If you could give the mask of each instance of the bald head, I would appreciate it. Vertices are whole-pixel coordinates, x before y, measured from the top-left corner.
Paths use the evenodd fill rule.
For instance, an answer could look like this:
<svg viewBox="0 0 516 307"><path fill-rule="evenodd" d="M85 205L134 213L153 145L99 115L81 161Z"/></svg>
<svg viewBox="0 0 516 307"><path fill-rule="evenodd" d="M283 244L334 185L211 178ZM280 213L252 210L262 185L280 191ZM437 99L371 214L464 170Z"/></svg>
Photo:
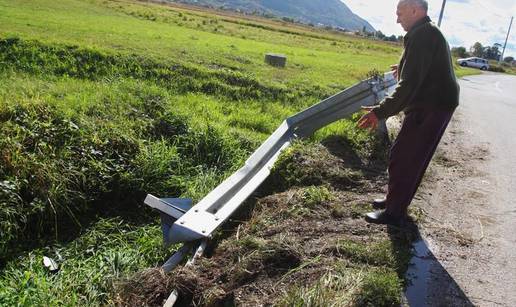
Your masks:
<svg viewBox="0 0 516 307"><path fill-rule="evenodd" d="M417 7L421 9L426 13L428 12L428 2L425 0L400 0L399 3L399 5L409 5Z"/></svg>
<svg viewBox="0 0 516 307"><path fill-rule="evenodd" d="M414 25L418 21L427 16L428 6L428 2L425 0L400 0L398 4L396 13L398 18L397 17L397 22L400 23L404 30L408 32Z"/></svg>

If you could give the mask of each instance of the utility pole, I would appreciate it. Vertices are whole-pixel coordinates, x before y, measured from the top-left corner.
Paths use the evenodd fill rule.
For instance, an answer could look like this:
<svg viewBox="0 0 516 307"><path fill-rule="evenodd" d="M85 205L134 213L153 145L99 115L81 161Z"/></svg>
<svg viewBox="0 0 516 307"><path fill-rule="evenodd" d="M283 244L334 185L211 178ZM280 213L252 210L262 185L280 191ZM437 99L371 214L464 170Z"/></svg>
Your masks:
<svg viewBox="0 0 516 307"><path fill-rule="evenodd" d="M511 21L509 27L506 38L503 49L501 57L499 60L499 65L502 60L503 60L504 54L506 47L508 39L511 29L513 21L513 18L515 17L511 17Z"/></svg>
<svg viewBox="0 0 516 307"><path fill-rule="evenodd" d="M443 19L444 11L446 3L446 0L443 0L440 14L438 22L438 27L442 26L441 25L442 19Z"/></svg>

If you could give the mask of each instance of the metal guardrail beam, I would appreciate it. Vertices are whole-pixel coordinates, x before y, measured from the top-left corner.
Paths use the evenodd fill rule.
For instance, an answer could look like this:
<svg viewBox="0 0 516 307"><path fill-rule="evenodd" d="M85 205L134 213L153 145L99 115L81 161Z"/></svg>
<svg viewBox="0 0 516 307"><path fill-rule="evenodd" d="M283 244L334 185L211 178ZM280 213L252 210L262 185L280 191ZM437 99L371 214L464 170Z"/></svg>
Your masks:
<svg viewBox="0 0 516 307"><path fill-rule="evenodd" d="M145 203L165 213L172 212L177 219L164 235L166 243L190 242L210 237L215 230L230 217L233 212L251 195L268 176L272 167L283 150L288 147L295 138L309 136L319 129L360 110L361 106L374 105L384 98L386 93L396 85L396 81L391 73L386 73L383 78L375 78L363 81L285 120L267 140L254 152L240 169L224 181L197 204L183 214L177 206L170 206L168 199L160 199L151 195L147 196Z"/></svg>
<svg viewBox="0 0 516 307"><path fill-rule="evenodd" d="M188 211L192 206L192 199L170 198L158 198L150 194L145 197L144 203L151 207L156 209L168 215L173 218L178 219Z"/></svg>

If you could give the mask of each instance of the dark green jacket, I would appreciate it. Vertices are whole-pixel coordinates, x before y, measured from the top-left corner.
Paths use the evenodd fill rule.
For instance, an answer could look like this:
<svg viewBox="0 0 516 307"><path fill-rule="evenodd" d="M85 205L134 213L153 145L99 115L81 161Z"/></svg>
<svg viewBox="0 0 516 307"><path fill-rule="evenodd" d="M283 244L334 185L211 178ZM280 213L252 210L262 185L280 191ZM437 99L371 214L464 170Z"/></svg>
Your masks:
<svg viewBox="0 0 516 307"><path fill-rule="evenodd" d="M407 113L416 108L447 110L452 111L458 106L459 98L459 88L455 76L449 46L439 28L431 22L430 17L426 17L416 23L404 38L404 51L398 68L399 76L399 82L394 92L380 103L373 111L379 119L385 119L402 111Z"/></svg>

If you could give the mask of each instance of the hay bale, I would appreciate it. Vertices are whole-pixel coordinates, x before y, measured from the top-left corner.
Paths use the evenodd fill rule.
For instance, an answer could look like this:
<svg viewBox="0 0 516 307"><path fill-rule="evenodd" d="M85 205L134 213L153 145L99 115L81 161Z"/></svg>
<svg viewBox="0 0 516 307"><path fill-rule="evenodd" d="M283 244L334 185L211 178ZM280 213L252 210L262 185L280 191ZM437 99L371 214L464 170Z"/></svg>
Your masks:
<svg viewBox="0 0 516 307"><path fill-rule="evenodd" d="M279 67L285 67L287 58L285 55L268 53L265 56L265 62L270 65L272 66Z"/></svg>

